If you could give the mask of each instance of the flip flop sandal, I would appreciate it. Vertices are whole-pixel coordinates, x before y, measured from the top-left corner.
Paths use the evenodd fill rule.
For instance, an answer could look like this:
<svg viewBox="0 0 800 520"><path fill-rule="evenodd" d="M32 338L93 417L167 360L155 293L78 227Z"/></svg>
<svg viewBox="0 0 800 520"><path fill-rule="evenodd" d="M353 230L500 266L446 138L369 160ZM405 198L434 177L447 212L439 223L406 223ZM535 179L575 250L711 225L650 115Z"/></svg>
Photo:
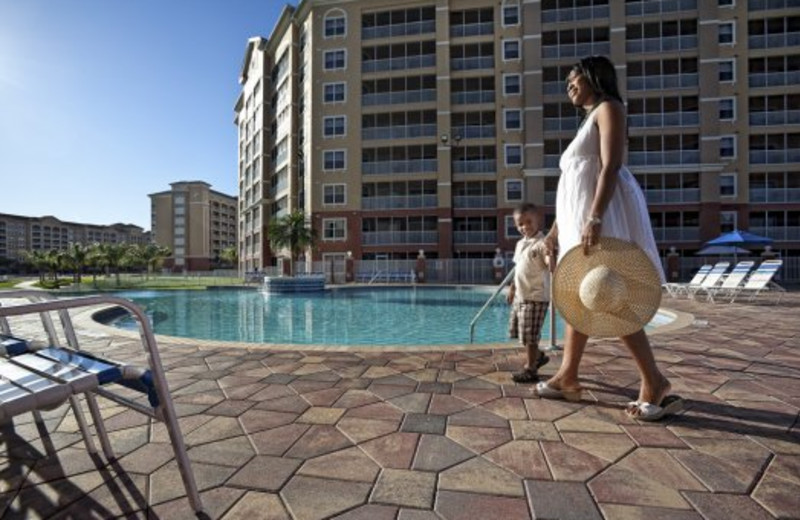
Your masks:
<svg viewBox="0 0 800 520"><path fill-rule="evenodd" d="M674 395L670 395L661 400L661 406L646 402L633 402L628 404L635 405L639 412L638 414L632 414L628 412L628 415L635 419L648 422L657 421L668 415L674 414L683 409L684 401L680 396Z"/></svg>
<svg viewBox="0 0 800 520"><path fill-rule="evenodd" d="M523 370L512 374L512 380L517 383L534 383L539 381L539 375L534 371L530 369L525 369Z"/></svg>
<svg viewBox="0 0 800 520"><path fill-rule="evenodd" d="M536 385L536 393L540 398L549 399L563 399L572 402L577 402L581 400L582 394L582 389L580 388L569 390L562 390L551 387L547 382L541 382Z"/></svg>

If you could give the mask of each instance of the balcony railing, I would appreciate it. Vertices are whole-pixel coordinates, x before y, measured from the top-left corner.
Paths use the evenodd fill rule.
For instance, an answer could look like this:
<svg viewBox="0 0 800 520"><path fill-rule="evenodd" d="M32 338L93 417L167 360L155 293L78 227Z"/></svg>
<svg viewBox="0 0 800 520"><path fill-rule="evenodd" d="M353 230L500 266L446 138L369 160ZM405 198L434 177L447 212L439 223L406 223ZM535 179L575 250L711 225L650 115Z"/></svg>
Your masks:
<svg viewBox="0 0 800 520"><path fill-rule="evenodd" d="M793 203L800 202L800 188L753 188L751 187L749 191L750 193L750 203Z"/></svg>
<svg viewBox="0 0 800 520"><path fill-rule="evenodd" d="M800 149L766 150L753 150L751 149L749 153L749 164L784 164L800 162Z"/></svg>
<svg viewBox="0 0 800 520"><path fill-rule="evenodd" d="M697 10L697 0L662 0L658 1L648 0L643 0L639 2L630 2L625 4L626 11L625 12L626 16L640 16L644 15L668 13L679 11Z"/></svg>
<svg viewBox="0 0 800 520"><path fill-rule="evenodd" d="M650 114L638 114L628 115L628 123L629 127L653 127L657 128L662 127L697 126L699 123L699 112L672 112L674 113Z"/></svg>
<svg viewBox="0 0 800 520"><path fill-rule="evenodd" d="M685 189L673 188L675 189L643 190L647 202L651 204L663 204L686 203L696 203L700 201L700 188L683 188Z"/></svg>
<svg viewBox="0 0 800 520"><path fill-rule="evenodd" d="M490 69L494 67L494 56L475 56L473 57L451 58L451 69L456 71L465 70Z"/></svg>
<svg viewBox="0 0 800 520"><path fill-rule="evenodd" d="M556 191L545 191L544 194L544 204L550 206L555 205L556 201L557 193Z"/></svg>
<svg viewBox="0 0 800 520"><path fill-rule="evenodd" d="M453 236L453 243L462 245L469 244L497 244L497 231L454 231Z"/></svg>
<svg viewBox="0 0 800 520"><path fill-rule="evenodd" d="M800 32L791 32L787 33L770 35L756 35L748 37L748 45L749 49L760 49L796 46L800 45Z"/></svg>
<svg viewBox="0 0 800 520"><path fill-rule="evenodd" d="M542 46L542 54L543 58L551 59L569 57L580 57L592 55L606 55L610 54L610 42L590 42L588 43L580 43Z"/></svg>
<svg viewBox="0 0 800 520"><path fill-rule="evenodd" d="M578 128L579 120L577 117L562 117L560 118L544 118L544 127L545 131L572 131Z"/></svg>
<svg viewBox="0 0 800 520"><path fill-rule="evenodd" d="M362 62L362 72L366 73L384 71L391 71L412 69L435 66L436 58L436 54L421 54L419 55L398 57L394 58L367 60Z"/></svg>
<svg viewBox="0 0 800 520"><path fill-rule="evenodd" d="M367 245L423 244L434 244L438 243L438 231L366 231L362 233L362 244Z"/></svg>
<svg viewBox="0 0 800 520"><path fill-rule="evenodd" d="M420 125L405 125L385 126L366 128L362 128L362 140L389 139L397 139L414 138L436 136L436 132L437 128L436 124L424 124Z"/></svg>
<svg viewBox="0 0 800 520"><path fill-rule="evenodd" d="M496 195L483 195L479 196L459 195L453 196L453 204L456 209L493 209L497 207L497 199Z"/></svg>
<svg viewBox="0 0 800 520"><path fill-rule="evenodd" d="M450 37L465 37L481 35L490 35L494 33L494 22L490 21L485 22L473 23L454 25L450 26Z"/></svg>
<svg viewBox="0 0 800 520"><path fill-rule="evenodd" d="M543 82L543 93L547 95L566 95L566 83L563 81L550 81L548 82Z"/></svg>
<svg viewBox="0 0 800 520"><path fill-rule="evenodd" d="M751 111L749 114L749 124L752 126L778 126L800 124L800 110L785 110L781 111L761 111L757 112Z"/></svg>
<svg viewBox="0 0 800 520"><path fill-rule="evenodd" d="M679 241L698 241L700 236L699 227L653 227L653 231L655 239L660 242Z"/></svg>
<svg viewBox="0 0 800 520"><path fill-rule="evenodd" d="M800 241L800 227L796 226L778 226L758 227L750 226L749 232L759 235L768 237L778 241Z"/></svg>
<svg viewBox="0 0 800 520"><path fill-rule="evenodd" d="M400 24L385 25L373 27L362 27L362 40L413 35L431 33L435 32L435 20L422 20L424 21L411 22Z"/></svg>
<svg viewBox="0 0 800 520"><path fill-rule="evenodd" d="M558 168L560 160L561 154L544 154L544 167L549 168Z"/></svg>
<svg viewBox="0 0 800 520"><path fill-rule="evenodd" d="M452 127L451 134L455 136L459 136L463 139L469 139L492 138L496 137L496 129L495 125L466 125L462 126Z"/></svg>
<svg viewBox="0 0 800 520"><path fill-rule="evenodd" d="M393 92L389 92L362 94L362 106L368 106L394 104L404 104L425 102L436 101L436 89L423 89L421 90L413 90Z"/></svg>
<svg viewBox="0 0 800 520"><path fill-rule="evenodd" d="M366 162L362 162L362 171L363 175L382 174L407 173L425 173L437 171L437 159L413 159L411 160L376 161Z"/></svg>
<svg viewBox="0 0 800 520"><path fill-rule="evenodd" d="M496 173L496 160L492 159L485 159L483 160L454 160L452 164L453 172L458 173Z"/></svg>
<svg viewBox="0 0 800 520"><path fill-rule="evenodd" d="M410 209L427 208L436 208L438 204L438 200L437 195L428 194L430 195L385 196L362 197L362 210Z"/></svg>
<svg viewBox="0 0 800 520"><path fill-rule="evenodd" d="M700 152L696 150L686 150L682 151L677 150L673 151L649 152L628 152L628 163L633 166L655 166L670 165L693 164L699 164L700 160Z"/></svg>
<svg viewBox="0 0 800 520"><path fill-rule="evenodd" d="M762 87L785 86L800 84L800 71L790 71L788 72L754 73L748 74L749 86L752 88Z"/></svg>
<svg viewBox="0 0 800 520"><path fill-rule="evenodd" d="M542 10L542 23L567 22L571 22L579 20L589 20L609 17L609 5L599 5L593 6L566 8L561 8L546 10Z"/></svg>
<svg viewBox="0 0 800 520"><path fill-rule="evenodd" d="M770 10L774 10L800 7L800 0L748 0L748 11Z"/></svg>
<svg viewBox="0 0 800 520"><path fill-rule="evenodd" d="M471 91L451 92L451 104L471 104L494 103L495 99L495 91Z"/></svg>
<svg viewBox="0 0 800 520"><path fill-rule="evenodd" d="M674 36L655 38L634 39L626 41L626 53L643 53L666 52L679 51L693 49L697 49L698 41L696 35L685 35L681 36Z"/></svg>
<svg viewBox="0 0 800 520"><path fill-rule="evenodd" d="M665 75L628 77L627 84L629 90L659 90L677 88L689 88L698 86L699 77L697 73L688 73L684 74L679 74Z"/></svg>

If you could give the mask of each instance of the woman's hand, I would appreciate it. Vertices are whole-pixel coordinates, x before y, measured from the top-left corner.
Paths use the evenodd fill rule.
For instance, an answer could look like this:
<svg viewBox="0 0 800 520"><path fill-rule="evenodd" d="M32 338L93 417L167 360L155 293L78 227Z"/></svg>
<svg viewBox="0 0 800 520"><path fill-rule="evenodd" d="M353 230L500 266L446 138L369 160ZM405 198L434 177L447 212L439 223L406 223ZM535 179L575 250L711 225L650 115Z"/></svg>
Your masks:
<svg viewBox="0 0 800 520"><path fill-rule="evenodd" d="M584 254L588 254L590 247L596 245L600 237L600 233L602 224L598 218L589 218L585 223L582 231L581 242L583 246Z"/></svg>

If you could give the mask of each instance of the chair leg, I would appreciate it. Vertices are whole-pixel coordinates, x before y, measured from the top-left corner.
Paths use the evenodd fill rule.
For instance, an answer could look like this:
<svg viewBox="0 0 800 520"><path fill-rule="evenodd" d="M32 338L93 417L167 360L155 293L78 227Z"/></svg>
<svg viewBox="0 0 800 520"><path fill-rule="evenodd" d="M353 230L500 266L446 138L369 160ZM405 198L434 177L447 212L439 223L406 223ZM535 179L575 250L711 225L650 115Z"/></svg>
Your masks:
<svg viewBox="0 0 800 520"><path fill-rule="evenodd" d="M103 419L96 400L95 396L87 392L84 395L98 435L102 449L108 461L112 461L116 458L105 428Z"/></svg>
<svg viewBox="0 0 800 520"><path fill-rule="evenodd" d="M171 401L162 401L161 411L163 420L168 432L178 466L184 485L190 505L197 514L204 510L200 498L191 464L181 432L176 413Z"/></svg>
<svg viewBox="0 0 800 520"><path fill-rule="evenodd" d="M75 395L71 395L69 400L79 428L83 436L86 447L88 452L93 455L97 453L97 449L95 445L84 416L80 403Z"/></svg>

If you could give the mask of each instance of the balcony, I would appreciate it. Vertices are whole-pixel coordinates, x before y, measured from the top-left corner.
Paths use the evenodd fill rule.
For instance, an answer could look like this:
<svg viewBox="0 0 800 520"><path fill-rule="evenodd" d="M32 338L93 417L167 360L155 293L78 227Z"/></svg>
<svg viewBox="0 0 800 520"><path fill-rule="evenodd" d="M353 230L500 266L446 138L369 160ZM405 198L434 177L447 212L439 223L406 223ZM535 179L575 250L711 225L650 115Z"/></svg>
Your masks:
<svg viewBox="0 0 800 520"><path fill-rule="evenodd" d="M464 125L451 128L451 135L458 136L462 139L471 139L492 138L496 138L496 129L495 125Z"/></svg>
<svg viewBox="0 0 800 520"><path fill-rule="evenodd" d="M542 46L542 57L548 59L555 59L569 57L581 57L593 55L610 55L610 42L589 42L587 43L579 43L555 45L550 45Z"/></svg>
<svg viewBox="0 0 800 520"><path fill-rule="evenodd" d="M625 4L625 12L626 16L639 16L668 13L682 11L697 10L697 0L663 0L659 1L645 0L638 2L630 2Z"/></svg>
<svg viewBox="0 0 800 520"><path fill-rule="evenodd" d="M467 70L490 69L494 68L494 56L474 56L472 57L451 58L451 69L455 71Z"/></svg>
<svg viewBox="0 0 800 520"><path fill-rule="evenodd" d="M438 244L438 231L363 231L362 234L362 245L394 245L417 244Z"/></svg>
<svg viewBox="0 0 800 520"><path fill-rule="evenodd" d="M471 174L479 174L490 173L494 174L496 171L496 159L483 159L481 160L454 160L452 163L453 173Z"/></svg>
<svg viewBox="0 0 800 520"><path fill-rule="evenodd" d="M748 37L748 45L749 49L771 49L775 48L796 46L800 45L800 32L791 32L787 33L770 35L757 35Z"/></svg>
<svg viewBox="0 0 800 520"><path fill-rule="evenodd" d="M750 232L761 236L765 236L777 241L800 241L800 227L796 226L781 226L755 227L751 226L749 230Z"/></svg>
<svg viewBox="0 0 800 520"><path fill-rule="evenodd" d="M671 52L696 49L698 44L697 35L683 35L681 36L673 36L658 38L646 38L626 41L626 53L644 53Z"/></svg>
<svg viewBox="0 0 800 520"><path fill-rule="evenodd" d="M476 195L472 196L468 195L457 195L453 197L453 207L459 209L495 209L497 206L497 199L496 195Z"/></svg>
<svg viewBox="0 0 800 520"><path fill-rule="evenodd" d="M385 25L373 27L362 27L362 40L381 38L397 37L414 35L431 33L435 33L435 20L424 20L420 21L400 24Z"/></svg>
<svg viewBox="0 0 800 520"><path fill-rule="evenodd" d="M764 87L787 86L797 85L800 81L800 71L791 71L787 72L777 72L755 73L751 73L748 75L749 87L753 88Z"/></svg>
<svg viewBox="0 0 800 520"><path fill-rule="evenodd" d="M545 131L573 131L577 129L579 124L579 119L576 117L562 117L560 118L544 118L544 127Z"/></svg>
<svg viewBox="0 0 800 520"><path fill-rule="evenodd" d="M700 152L697 150L672 150L674 151L651 152L628 152L628 164L632 166L659 166L670 165L699 164L700 160Z"/></svg>
<svg viewBox="0 0 800 520"><path fill-rule="evenodd" d="M362 210L369 210L411 209L428 208L436 208L438 204L438 200L437 195L430 194L428 195L420 195L416 196L412 195L404 196L384 196L362 197Z"/></svg>
<svg viewBox="0 0 800 520"><path fill-rule="evenodd" d="M546 95L561 95L566 96L566 83L563 81L548 81L543 83L543 93Z"/></svg>
<svg viewBox="0 0 800 520"><path fill-rule="evenodd" d="M750 203L796 203L800 202L800 188L750 188Z"/></svg>
<svg viewBox="0 0 800 520"><path fill-rule="evenodd" d="M404 70L431 67L435 67L436 59L436 54L421 54L419 55L398 57L394 58L367 60L362 62L362 73Z"/></svg>
<svg viewBox="0 0 800 520"><path fill-rule="evenodd" d="M699 112L672 112L674 113L650 114L640 114L628 115L628 127L634 127L654 128L669 127L694 126L699 125Z"/></svg>
<svg viewBox="0 0 800 520"><path fill-rule="evenodd" d="M653 231L655 239L658 242L699 241L700 236L699 227L653 227Z"/></svg>
<svg viewBox="0 0 800 520"><path fill-rule="evenodd" d="M800 124L800 110L784 110L782 111L761 111L757 112L751 111L749 114L749 124L752 126L772 126L795 125Z"/></svg>
<svg viewBox="0 0 800 520"><path fill-rule="evenodd" d="M471 23L456 25L452 25L450 28L450 37L466 37L484 35L492 35L494 32L494 21L486 21L488 22Z"/></svg>
<svg viewBox="0 0 800 520"><path fill-rule="evenodd" d="M542 23L574 22L580 20L589 20L609 17L609 5L592 6L567 8L561 8L542 11Z"/></svg>
<svg viewBox="0 0 800 520"><path fill-rule="evenodd" d="M453 236L453 240L454 244L464 245L473 244L497 244L497 231L454 231Z"/></svg>
<svg viewBox="0 0 800 520"><path fill-rule="evenodd" d="M550 206L556 205L557 191L545 191L544 194L544 204Z"/></svg>
<svg viewBox="0 0 800 520"><path fill-rule="evenodd" d="M411 160L398 160L382 161L362 162L362 172L364 175L385 174L410 173L431 173L437 171L437 159L413 159Z"/></svg>
<svg viewBox="0 0 800 520"><path fill-rule="evenodd" d="M362 94L362 106L369 106L393 104L405 104L427 102L436 102L436 89L423 89L421 90L413 90L394 92L389 92Z"/></svg>
<svg viewBox="0 0 800 520"><path fill-rule="evenodd" d="M699 77L697 73L687 73L685 74L678 74L666 75L629 77L627 81L628 90L656 90L697 87L699 83Z"/></svg>
<svg viewBox="0 0 800 520"><path fill-rule="evenodd" d="M403 139L436 136L437 132L437 128L436 124L423 124L421 125L405 125L385 126L366 128L362 128L362 140L393 139Z"/></svg>
<svg viewBox="0 0 800 520"><path fill-rule="evenodd" d="M495 91L462 91L460 92L451 92L451 104L470 104L495 103Z"/></svg>
<svg viewBox="0 0 800 520"><path fill-rule="evenodd" d="M549 168L559 168L559 164L561 155L559 154L544 154L544 167Z"/></svg>
<svg viewBox="0 0 800 520"><path fill-rule="evenodd" d="M748 0L748 11L771 10L776 10L794 8L800 7L800 0Z"/></svg>
<svg viewBox="0 0 800 520"><path fill-rule="evenodd" d="M667 204L690 203L698 203L700 200L700 188L669 188L667 189L647 189L643 190L647 203L652 204Z"/></svg>
<svg viewBox="0 0 800 520"><path fill-rule="evenodd" d="M751 149L749 153L749 164L781 164L796 163L800 162L800 149L766 150L753 150Z"/></svg>

